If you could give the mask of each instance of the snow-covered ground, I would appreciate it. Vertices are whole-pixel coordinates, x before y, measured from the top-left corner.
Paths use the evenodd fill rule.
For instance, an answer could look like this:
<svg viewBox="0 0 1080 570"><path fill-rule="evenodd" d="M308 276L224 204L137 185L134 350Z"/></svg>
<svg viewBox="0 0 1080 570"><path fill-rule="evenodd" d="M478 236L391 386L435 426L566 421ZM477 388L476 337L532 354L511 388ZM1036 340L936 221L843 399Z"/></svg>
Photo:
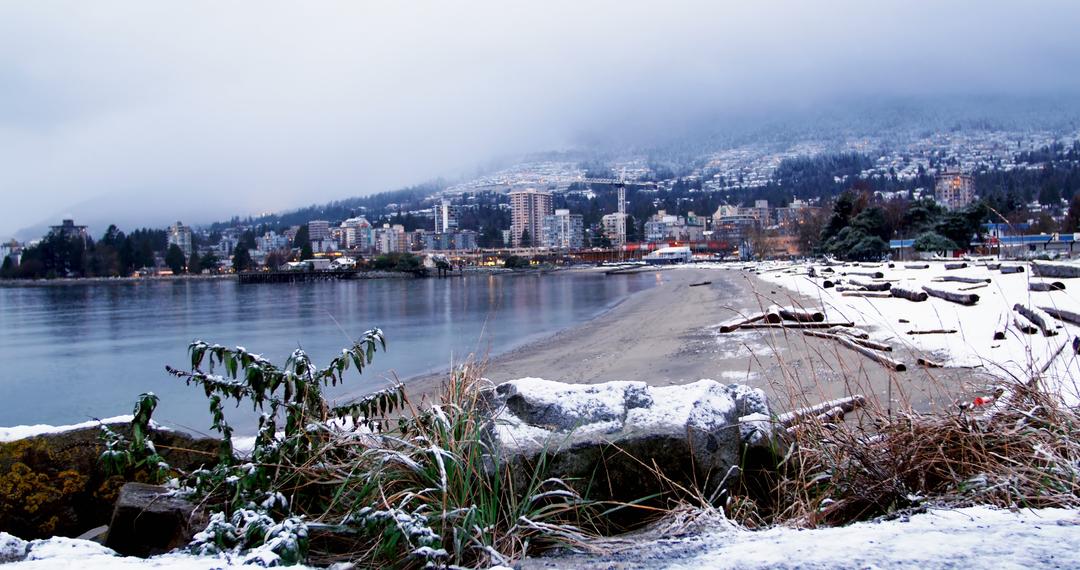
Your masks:
<svg viewBox="0 0 1080 570"><path fill-rule="evenodd" d="M0 427L0 442L9 442L42 435L60 433L75 430L96 427L105 424L123 424L130 423L133 419L133 415L124 415L114 417L61 426L55 426L44 424L26 425L7 427ZM155 430L168 429L152 421L151 425Z"/></svg>
<svg viewBox="0 0 1080 570"><path fill-rule="evenodd" d="M1030 263L1004 262L1006 266L1023 266L1023 273L1005 274L968 261L968 268L947 270L944 262L934 262L926 269L909 269L904 266L923 262L896 262L892 269L883 264L872 267L854 264L832 266L833 273L824 272L824 265L761 263L758 278L817 301L831 321L851 321L870 332L873 339L908 348L932 359L953 367L977 367L1002 378L1027 378L1051 359L1061 346L1080 334L1080 327L1055 321L1061 327L1056 336L1045 337L1040 334L1023 334L1013 323L1013 304L1020 303L1032 307L1048 306L1080 312L1080 279L1045 279L1033 276ZM966 306L933 297L921 303L899 298L876 298L844 296L834 288L822 288L823 279L848 281L877 282L887 280L895 286L918 290L925 286L954 292L975 293L980 297L976 305ZM1080 362L1069 346L1050 365L1046 377L1070 404L1080 404ZM1028 290L1029 281L1061 281L1066 287L1064 291L1034 292ZM976 284L934 281L945 276L990 279L989 286L971 289ZM908 334L909 330L956 329L954 334ZM883 272L883 280L850 273L854 272ZM994 340L994 331L1005 331L1005 340ZM807 270L814 267L817 277L810 277Z"/></svg>
<svg viewBox="0 0 1080 570"><path fill-rule="evenodd" d="M560 568L586 567L591 568L625 567L682 569L719 568L753 569L762 568L1016 568L1080 568L1080 511L1068 509L1052 509L1007 511L978 506L956 510L935 510L892 521L859 523L845 527L804 530L781 528L751 532L719 519L703 532L684 538L642 541L609 556L534 559L529 567ZM90 541L61 538L27 542L0 532L0 562L15 562L7 567L20 570L79 568L83 570L153 568L175 570L246 568L239 559L171 554L145 559L117 556L113 551Z"/></svg>

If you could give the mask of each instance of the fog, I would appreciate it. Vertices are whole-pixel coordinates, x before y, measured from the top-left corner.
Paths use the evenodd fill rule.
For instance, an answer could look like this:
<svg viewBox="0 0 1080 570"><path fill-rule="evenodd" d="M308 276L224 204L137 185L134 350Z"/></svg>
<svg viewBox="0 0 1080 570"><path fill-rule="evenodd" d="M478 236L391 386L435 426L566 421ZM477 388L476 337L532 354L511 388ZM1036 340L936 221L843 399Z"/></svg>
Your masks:
<svg viewBox="0 0 1080 570"><path fill-rule="evenodd" d="M497 158L535 151L575 148L596 140L646 140L700 120L817 106L841 98L1074 95L1080 91L1079 3L1072 2L943 1L581 2L242 2L32 2L0 3L0 238L71 214L95 224L162 225L176 219L197 223L387 190L440 176L455 177Z"/></svg>

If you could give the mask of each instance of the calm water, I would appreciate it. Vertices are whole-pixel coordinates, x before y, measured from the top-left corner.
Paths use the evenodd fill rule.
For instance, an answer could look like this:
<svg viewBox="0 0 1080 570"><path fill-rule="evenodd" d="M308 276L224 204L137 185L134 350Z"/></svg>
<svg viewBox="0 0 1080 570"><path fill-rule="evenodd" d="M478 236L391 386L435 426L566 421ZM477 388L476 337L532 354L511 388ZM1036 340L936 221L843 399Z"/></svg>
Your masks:
<svg viewBox="0 0 1080 570"><path fill-rule="evenodd" d="M280 364L300 345L319 363L326 363L363 331L375 325L384 329L389 347L361 377L351 370L341 394L383 387L392 372L402 379L441 367L472 352L494 354L585 321L634 292L656 284L656 274L611 278L588 274L559 274L542 276L477 276L439 280L384 280L240 286L231 280L156 282L17 288L0 288L0 426L41 423L64 424L129 413L138 393L152 391L162 397L155 419L204 431L210 422L202 392L163 372L166 364L186 369L188 343L196 338L229 346L241 345ZM252 429L249 418L235 418L239 431Z"/></svg>

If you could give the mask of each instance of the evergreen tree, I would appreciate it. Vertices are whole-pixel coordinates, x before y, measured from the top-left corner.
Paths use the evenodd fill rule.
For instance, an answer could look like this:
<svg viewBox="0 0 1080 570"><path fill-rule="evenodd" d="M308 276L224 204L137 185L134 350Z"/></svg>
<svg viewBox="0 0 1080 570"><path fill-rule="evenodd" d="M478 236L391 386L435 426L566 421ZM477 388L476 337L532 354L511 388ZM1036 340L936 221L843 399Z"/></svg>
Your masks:
<svg viewBox="0 0 1080 570"><path fill-rule="evenodd" d="M0 266L0 278L9 279L13 277L15 273L14 269L14 265L12 260L10 256L5 256L2 266Z"/></svg>
<svg viewBox="0 0 1080 570"><path fill-rule="evenodd" d="M167 252L165 258L165 263L175 276L183 273L185 260L183 252L178 245L172 243Z"/></svg>
<svg viewBox="0 0 1080 570"><path fill-rule="evenodd" d="M314 253L310 241L306 241L301 247L300 260L306 260L314 258Z"/></svg>
<svg viewBox="0 0 1080 570"><path fill-rule="evenodd" d="M519 243L519 247L525 248L533 246L532 245L531 235L528 228L525 228L522 232L521 237Z"/></svg>
<svg viewBox="0 0 1080 570"><path fill-rule="evenodd" d="M216 273L218 269L219 259L212 251L201 257L200 264L201 269L211 270L209 271Z"/></svg>
<svg viewBox="0 0 1080 570"><path fill-rule="evenodd" d="M234 271L239 272L251 269L252 261L249 250L245 247L237 247L233 255L232 263Z"/></svg>
<svg viewBox="0 0 1080 570"><path fill-rule="evenodd" d="M197 274L201 273L202 269L201 260L197 252L193 249L190 257L189 258L187 268L189 273L193 274Z"/></svg>

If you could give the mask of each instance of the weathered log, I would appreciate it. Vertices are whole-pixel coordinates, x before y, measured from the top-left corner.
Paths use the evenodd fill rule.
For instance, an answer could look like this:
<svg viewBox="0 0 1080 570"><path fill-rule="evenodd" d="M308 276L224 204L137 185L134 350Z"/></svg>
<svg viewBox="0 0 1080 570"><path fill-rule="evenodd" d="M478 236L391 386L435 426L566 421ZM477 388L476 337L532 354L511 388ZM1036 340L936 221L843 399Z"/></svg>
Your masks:
<svg viewBox="0 0 1080 570"><path fill-rule="evenodd" d="M991 283L991 278L979 278L950 275L934 278L934 281L941 282L958 282L970 284L985 283Z"/></svg>
<svg viewBox="0 0 1080 570"><path fill-rule="evenodd" d="M903 298L911 301L918 302L926 301L928 298L928 294L922 291L918 291L893 285L889 292L891 296L896 297Z"/></svg>
<svg viewBox="0 0 1080 570"><path fill-rule="evenodd" d="M958 332L956 329L929 329L925 330L910 330L905 334L914 335L941 334L952 334Z"/></svg>
<svg viewBox="0 0 1080 570"><path fill-rule="evenodd" d="M1001 266L1001 263L991 263L987 262L986 265L987 269L992 270L999 270Z"/></svg>
<svg viewBox="0 0 1080 570"><path fill-rule="evenodd" d="M945 263L943 267L947 270L954 270L967 268L968 264L964 262L957 263Z"/></svg>
<svg viewBox="0 0 1080 570"><path fill-rule="evenodd" d="M1059 278L1076 278L1080 277L1080 265L1064 263L1059 263L1036 261L1032 261L1032 272L1037 276Z"/></svg>
<svg viewBox="0 0 1080 570"><path fill-rule="evenodd" d="M948 291L934 288L927 286L921 287L928 295L943 299L952 302L967 306L974 305L979 301L979 295L972 293L964 293Z"/></svg>
<svg viewBox="0 0 1080 570"><path fill-rule="evenodd" d="M777 305L772 305L766 308L764 320L769 323L773 323L774 324L782 322L783 318L781 317L780 312L781 308Z"/></svg>
<svg viewBox="0 0 1080 570"><path fill-rule="evenodd" d="M979 289L989 287L989 283L983 283L981 284L964 287L959 288L960 291L967 291Z"/></svg>
<svg viewBox="0 0 1080 570"><path fill-rule="evenodd" d="M873 272L853 271L849 271L845 274L856 275L868 277L875 278L879 279L884 277L884 272Z"/></svg>
<svg viewBox="0 0 1080 570"><path fill-rule="evenodd" d="M1010 274L1023 273L1025 269L1021 266L1000 266L999 269L1000 273L1005 274Z"/></svg>
<svg viewBox="0 0 1080 570"><path fill-rule="evenodd" d="M833 334L837 334L849 336L853 338L865 339L869 339L870 337L869 333L861 329L853 327L833 327L825 331Z"/></svg>
<svg viewBox="0 0 1080 570"><path fill-rule="evenodd" d="M784 427L788 427L808 417L815 417L834 408L840 408L846 413L865 405L867 399L862 395L853 395L853 396L837 399L806 407L782 414L777 417L777 423Z"/></svg>
<svg viewBox="0 0 1080 570"><path fill-rule="evenodd" d="M765 317L765 313L744 317L739 317L721 324L718 329L722 333L728 333L733 332L741 327L741 326L763 320Z"/></svg>
<svg viewBox="0 0 1080 570"><path fill-rule="evenodd" d="M1025 334L1035 334L1039 329L1029 320L1021 314L1014 314L1013 319L1014 326L1021 332Z"/></svg>
<svg viewBox="0 0 1080 570"><path fill-rule="evenodd" d="M1018 303L1013 306L1013 310L1023 316L1033 324L1038 327L1044 336L1054 336L1058 334L1057 330L1058 326L1056 323L1051 321L1051 317L1048 313L1037 308L1030 308Z"/></svg>
<svg viewBox="0 0 1080 570"><path fill-rule="evenodd" d="M888 352L894 351L892 346L874 341L826 332L811 330L804 330L802 334L809 336L838 340L842 338L846 338L862 346L876 350Z"/></svg>
<svg viewBox="0 0 1080 570"><path fill-rule="evenodd" d="M891 288L892 284L887 282L865 282L852 279L848 282L850 284L868 291L887 291Z"/></svg>
<svg viewBox="0 0 1080 570"><path fill-rule="evenodd" d="M1039 308L1054 317L1062 321L1068 322L1073 324L1080 325L1080 313L1076 313L1071 311L1061 309L1054 307L1044 306Z"/></svg>
<svg viewBox="0 0 1080 570"><path fill-rule="evenodd" d="M840 343L874 360L883 365L896 371L906 371L906 365L902 362L885 356L879 352L856 343L854 339L838 336L837 339Z"/></svg>
<svg viewBox="0 0 1080 570"><path fill-rule="evenodd" d="M919 264L905 264L904 267L906 269L911 269L915 270L922 269L929 269L930 265L925 263Z"/></svg>
<svg viewBox="0 0 1080 570"><path fill-rule="evenodd" d="M842 290L841 296L853 297L876 298L891 298L892 296L888 291L872 291L850 290L844 290L838 287L837 290Z"/></svg>
<svg viewBox="0 0 1080 570"><path fill-rule="evenodd" d="M779 313L783 320L802 322L822 322L826 319L823 312L818 310L809 310L797 308L781 308Z"/></svg>
<svg viewBox="0 0 1080 570"><path fill-rule="evenodd" d="M825 280L822 285L823 288L831 288L835 286L834 282L833 282L829 280Z"/></svg>
<svg viewBox="0 0 1080 570"><path fill-rule="evenodd" d="M993 335L993 340L1004 340L1006 339L1006 335L1005 331L1000 330L996 330Z"/></svg>
<svg viewBox="0 0 1080 570"><path fill-rule="evenodd" d="M1054 281L1049 282L1045 281L1031 281L1029 284L1029 290L1035 292L1039 292L1060 291L1065 290L1065 286L1062 282Z"/></svg>
<svg viewBox="0 0 1080 570"><path fill-rule="evenodd" d="M944 364L930 359L925 357L917 357L916 361L918 365L928 368L940 368L944 366Z"/></svg>
<svg viewBox="0 0 1080 570"><path fill-rule="evenodd" d="M788 323L770 323L756 322L741 326L740 329L826 329L834 327L851 327L855 326L853 322L832 322L810 323L786 322Z"/></svg>

